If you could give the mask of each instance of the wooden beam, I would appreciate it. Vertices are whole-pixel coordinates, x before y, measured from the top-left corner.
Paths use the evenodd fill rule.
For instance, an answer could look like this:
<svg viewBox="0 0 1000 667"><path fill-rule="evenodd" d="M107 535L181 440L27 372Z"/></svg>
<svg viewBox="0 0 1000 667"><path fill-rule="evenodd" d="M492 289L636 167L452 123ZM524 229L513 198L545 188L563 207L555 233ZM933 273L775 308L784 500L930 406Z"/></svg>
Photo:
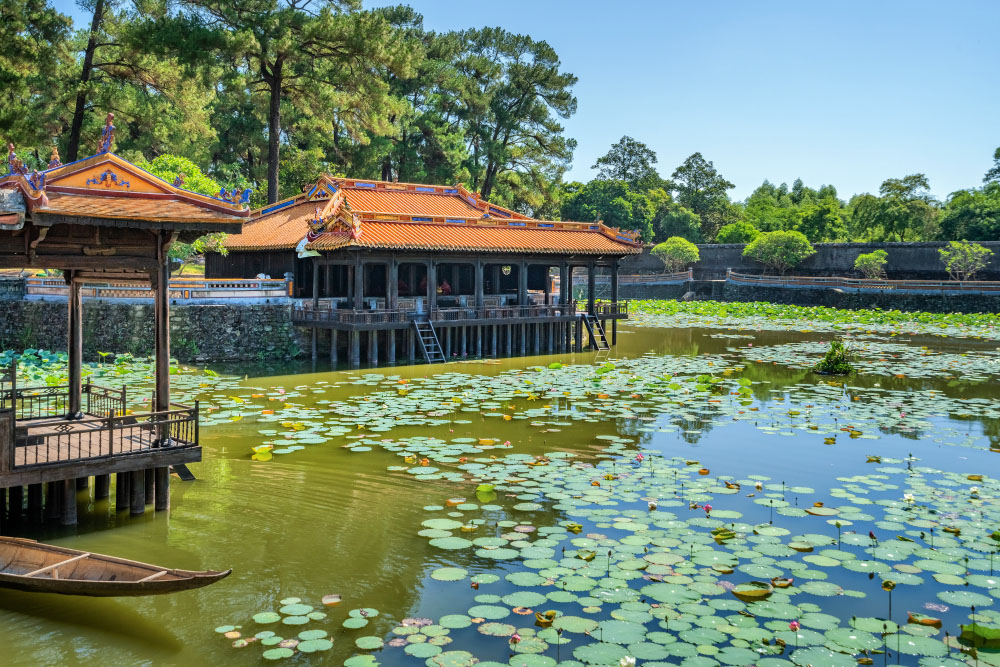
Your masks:
<svg viewBox="0 0 1000 667"><path fill-rule="evenodd" d="M88 552L74 556L62 561L37 569L21 576L31 577L46 573L58 568L90 557L92 554Z"/></svg>
<svg viewBox="0 0 1000 667"><path fill-rule="evenodd" d="M68 415L68 419L76 419L82 417L82 357L83 349L82 336L82 301L80 284L75 278L73 272L66 272L66 278L69 286L68 301Z"/></svg>

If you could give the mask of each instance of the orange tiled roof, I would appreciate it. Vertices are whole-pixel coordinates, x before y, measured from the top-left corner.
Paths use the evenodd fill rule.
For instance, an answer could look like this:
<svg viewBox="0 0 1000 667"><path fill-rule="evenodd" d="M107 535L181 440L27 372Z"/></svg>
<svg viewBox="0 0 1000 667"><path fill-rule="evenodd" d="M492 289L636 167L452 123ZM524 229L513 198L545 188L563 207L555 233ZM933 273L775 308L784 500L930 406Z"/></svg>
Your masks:
<svg viewBox="0 0 1000 667"><path fill-rule="evenodd" d="M240 203L203 195L185 190L163 180L110 152L97 154L66 165L59 165L40 173L12 173L0 177L0 188L17 189L23 194L28 211L42 219L46 216L59 216L63 218L78 218L82 224L111 224L137 222L168 228L201 231L224 231L238 234L243 222L249 215L249 210Z"/></svg>
<svg viewBox="0 0 1000 667"><path fill-rule="evenodd" d="M233 222L240 223L241 219L229 220L229 216L223 215L185 201L165 199L130 198L125 197L63 194L54 192L47 195L48 204L36 207L35 211L45 214L51 214L129 220L201 222Z"/></svg>
<svg viewBox="0 0 1000 667"><path fill-rule="evenodd" d="M351 247L359 247L372 249L510 253L579 254L632 254L640 251L640 247L610 238L600 231L568 228L553 222L551 228L470 225L399 222L363 221L361 227L361 235L353 240L349 232L326 232L307 245L308 249L320 251Z"/></svg>
<svg viewBox="0 0 1000 667"><path fill-rule="evenodd" d="M497 252L587 253L592 254L631 254L640 248L634 238L598 223L551 222L539 221L484 201L461 186L442 186L365 181L324 176L303 194L253 212L240 237L226 239L227 249L240 251L293 249L309 236L309 250L331 250L348 246L371 248ZM351 234L355 224L360 225L361 235Z"/></svg>
<svg viewBox="0 0 1000 667"><path fill-rule="evenodd" d="M290 207L282 209L246 223L241 234L237 236L227 236L222 243L229 250L258 250L263 251L292 249L304 238L308 230L308 220L313 217L316 206L316 201L303 201Z"/></svg>

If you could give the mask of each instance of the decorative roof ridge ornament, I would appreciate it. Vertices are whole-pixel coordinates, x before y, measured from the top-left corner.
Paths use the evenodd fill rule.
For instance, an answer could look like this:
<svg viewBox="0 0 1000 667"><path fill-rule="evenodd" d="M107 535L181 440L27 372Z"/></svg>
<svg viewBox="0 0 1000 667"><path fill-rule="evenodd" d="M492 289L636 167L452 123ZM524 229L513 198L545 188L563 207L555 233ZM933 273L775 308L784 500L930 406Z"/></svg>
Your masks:
<svg viewBox="0 0 1000 667"><path fill-rule="evenodd" d="M216 197L225 202L241 208L249 209L249 203L252 193L252 189L248 188L244 190L238 187L234 187L228 192L225 187L221 187L220 191ZM176 179L175 179L174 187L181 187L176 184Z"/></svg>
<svg viewBox="0 0 1000 667"><path fill-rule="evenodd" d="M113 124L114 114L109 112L106 117L105 126L102 131L101 137L98 148L98 154L106 153L110 152L115 138L115 127Z"/></svg>
<svg viewBox="0 0 1000 667"><path fill-rule="evenodd" d="M48 169L53 169L62 166L60 157L57 146L53 145L48 165Z"/></svg>
<svg viewBox="0 0 1000 667"><path fill-rule="evenodd" d="M13 142L8 142L8 155L7 159L8 169L7 173L17 175L27 176L28 170L21 159L17 157Z"/></svg>

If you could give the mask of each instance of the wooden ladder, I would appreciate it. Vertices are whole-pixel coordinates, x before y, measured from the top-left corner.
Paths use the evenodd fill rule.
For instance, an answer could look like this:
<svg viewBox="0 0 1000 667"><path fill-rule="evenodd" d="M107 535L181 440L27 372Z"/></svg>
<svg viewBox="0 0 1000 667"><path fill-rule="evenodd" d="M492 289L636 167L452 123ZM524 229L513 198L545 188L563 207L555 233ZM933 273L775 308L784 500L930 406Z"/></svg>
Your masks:
<svg viewBox="0 0 1000 667"><path fill-rule="evenodd" d="M610 350L610 346L600 320L588 313L583 313L582 317L589 334L592 346L596 350L606 351Z"/></svg>
<svg viewBox="0 0 1000 667"><path fill-rule="evenodd" d="M425 358L428 363L442 363L446 361L438 338L432 324L429 320L422 320L414 319L413 323L416 330L421 349Z"/></svg>

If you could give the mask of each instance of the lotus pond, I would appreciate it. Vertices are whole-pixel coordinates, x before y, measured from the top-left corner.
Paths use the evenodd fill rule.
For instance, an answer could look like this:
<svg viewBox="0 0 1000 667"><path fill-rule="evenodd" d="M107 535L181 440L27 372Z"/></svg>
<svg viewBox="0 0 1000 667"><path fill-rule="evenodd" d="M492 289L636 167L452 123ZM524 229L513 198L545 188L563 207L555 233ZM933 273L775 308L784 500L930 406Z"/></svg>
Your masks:
<svg viewBox="0 0 1000 667"><path fill-rule="evenodd" d="M204 461L191 467L198 481L172 484L172 510L133 519L97 502L70 534L55 527L34 537L69 546L189 569L234 567L233 576L207 589L164 597L94 600L0 592L0 633L6 664L287 664L480 666L676 665L687 666L1000 665L1000 407L998 335L994 320L958 321L945 316L885 317L711 306L652 303L622 331L613 357L580 354L357 371L333 371L305 366L278 368L177 367L172 380L179 400L202 400ZM151 375L146 362L127 358L89 367L97 383L125 382L139 402ZM810 372L833 336L850 344L858 374L842 379ZM59 377L61 357L34 351L20 368L34 383Z"/></svg>

